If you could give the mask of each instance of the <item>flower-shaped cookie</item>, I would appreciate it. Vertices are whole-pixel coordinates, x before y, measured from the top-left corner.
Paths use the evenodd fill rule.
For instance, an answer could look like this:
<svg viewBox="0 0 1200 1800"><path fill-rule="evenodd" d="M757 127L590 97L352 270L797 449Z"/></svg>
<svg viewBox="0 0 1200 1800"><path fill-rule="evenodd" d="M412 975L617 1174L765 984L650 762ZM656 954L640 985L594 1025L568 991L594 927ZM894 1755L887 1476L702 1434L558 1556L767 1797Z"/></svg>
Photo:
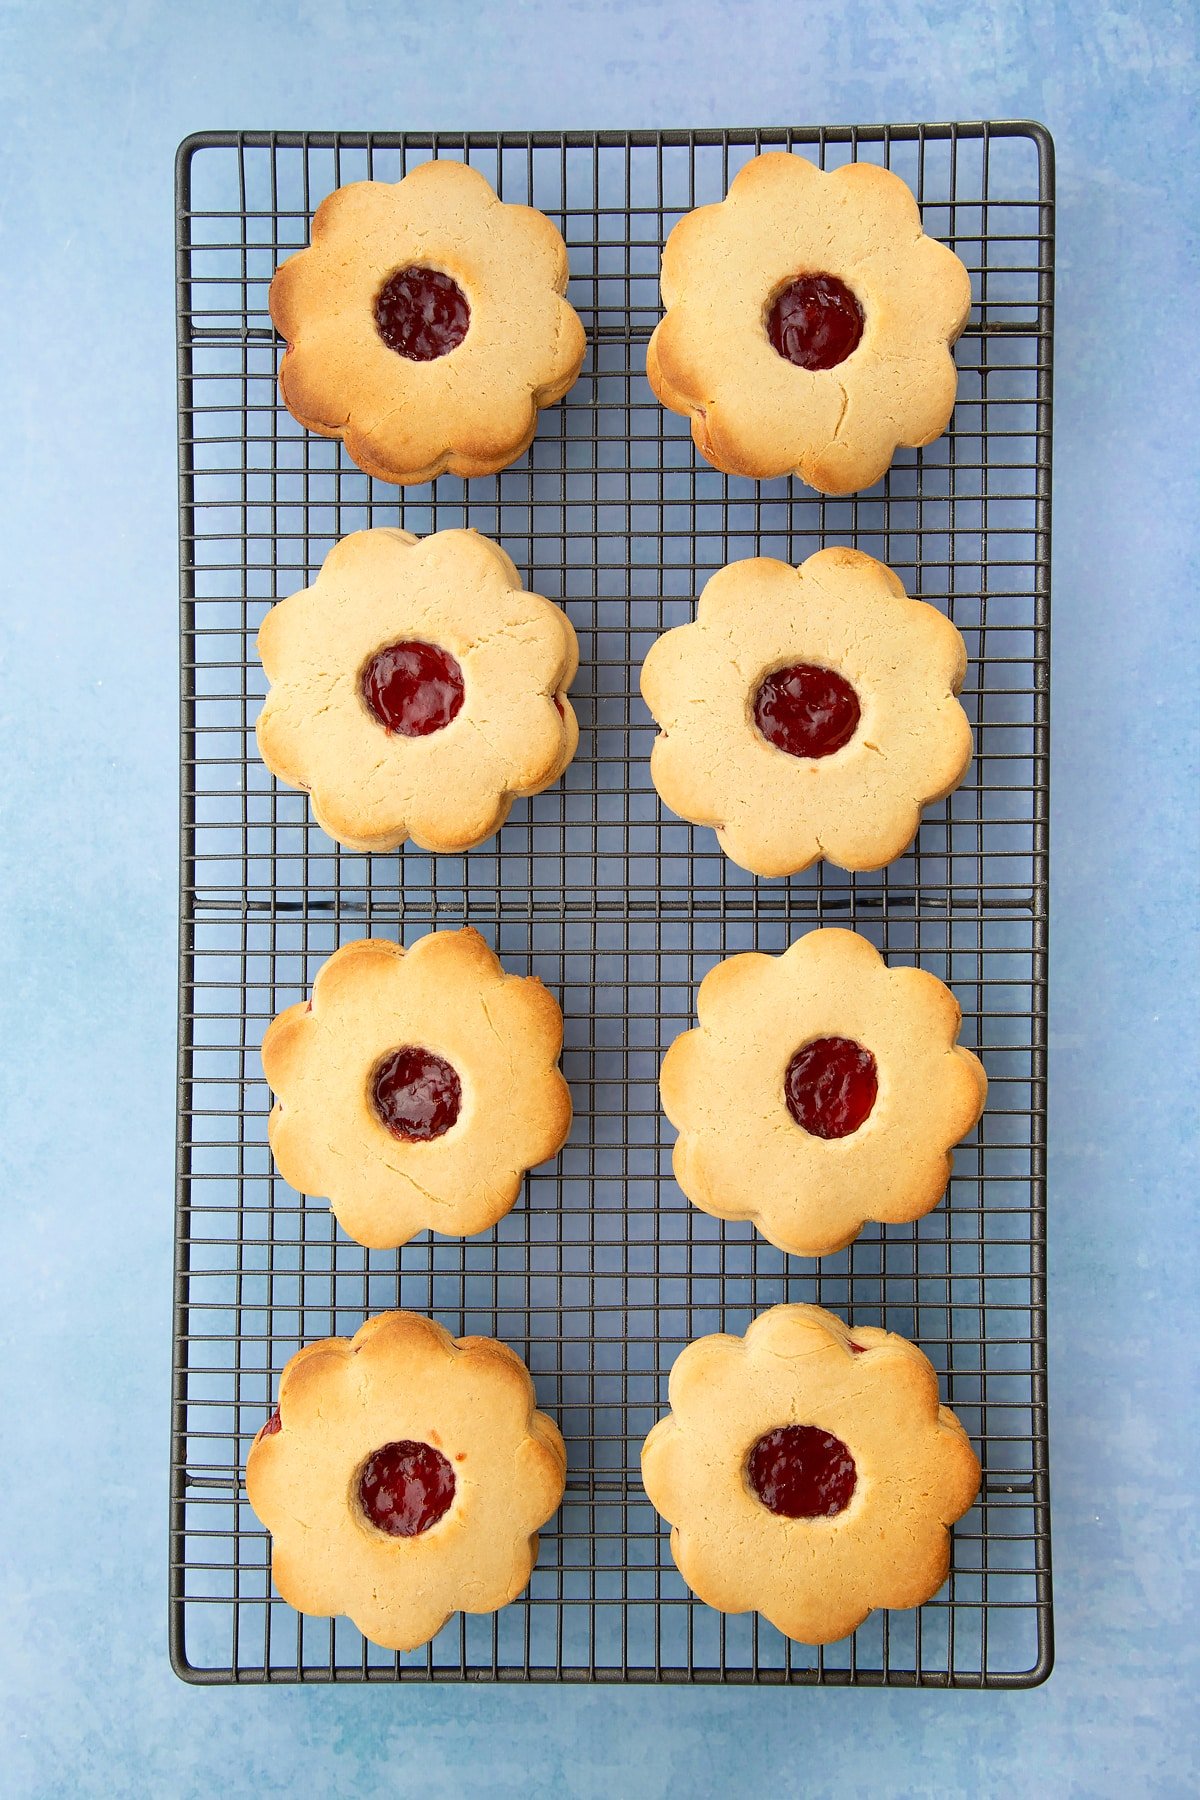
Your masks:
<svg viewBox="0 0 1200 1800"><path fill-rule="evenodd" d="M713 467L762 480L793 472L824 493L848 493L870 486L886 472L897 446L925 446L946 430L958 381L950 348L966 324L972 300L967 270L951 250L923 234L917 202L901 178L869 163L853 163L826 174L798 155L772 151L754 158L738 173L724 201L689 213L671 230L662 260L661 289L666 313L649 342L646 373L662 404L691 419L694 442Z"/></svg>
<svg viewBox="0 0 1200 1800"><path fill-rule="evenodd" d="M525 590L511 561L498 546L471 530L445 530L422 540L398 529L378 528L349 535L331 549L314 584L273 606L258 632L258 650L272 686L255 728L262 759L278 778L310 793L313 813L329 835L347 847L370 852L393 850L409 837L427 850L456 851L476 845L503 825L515 796L535 794L561 777L578 744L578 726L565 691L579 666L575 633L564 611Z"/></svg>
<svg viewBox="0 0 1200 1800"><path fill-rule="evenodd" d="M680 1133L673 1154L674 1175L686 1195L701 1210L722 1219L750 1219L771 1242L793 1255L822 1256L850 1244L867 1220L907 1223L928 1213L945 1191L952 1168L952 1148L977 1122L986 1099L987 1079L978 1058L956 1042L962 1013L951 991L932 974L914 967L888 968L870 942L850 930L820 928L797 939L780 957L746 952L719 963L703 978L698 995L699 1027L676 1037L662 1063L660 1085L663 1109Z"/></svg>
<svg viewBox="0 0 1200 1800"><path fill-rule="evenodd" d="M450 1236L470 1236L491 1227L513 1207L526 1170L557 1154L566 1140L572 1117L570 1092L556 1064L562 1045L562 1015L555 1000L537 978L508 975L478 932L470 928L430 933L408 948L373 938L342 946L320 968L309 1004L296 1004L276 1016L263 1037L263 1072L277 1099L269 1120L269 1142L283 1178L300 1192L325 1196L344 1231L369 1248L394 1248L425 1228Z"/></svg>
<svg viewBox="0 0 1200 1800"><path fill-rule="evenodd" d="M859 551L831 547L812 556L798 568L765 557L729 564L704 587L695 622L667 632L651 648L642 670L642 693L660 729L651 756L651 775L664 804L693 823L714 826L725 854L759 876L790 876L822 857L848 870L875 869L897 858L914 838L922 809L954 790L972 757L971 729L957 697L966 671L966 649L960 633L940 611L908 597L892 570Z"/></svg>
<svg viewBox="0 0 1200 1800"><path fill-rule="evenodd" d="M270 315L287 344L280 368L280 392L290 412L309 430L342 439L351 458L370 475L399 484L429 481L445 470L467 477L495 472L524 454L535 433L538 409L562 398L579 374L586 346L582 324L564 297L569 271L563 237L545 216L530 207L502 203L481 173L455 161L433 161L419 166L396 185L370 181L339 187L319 205L312 222L311 244L279 267L270 287Z"/></svg>
<svg viewBox="0 0 1200 1800"><path fill-rule="evenodd" d="M368 1639L391 1650L410 1650L430 1640L454 1612L491 1613L514 1599L527 1586L538 1552L537 1532L562 1502L567 1458L559 1429L536 1408L533 1382L518 1355L488 1337L454 1340L436 1321L403 1311L371 1317L351 1340L334 1338L308 1345L291 1358L281 1375L278 1411L256 1437L246 1463L246 1488L252 1509L273 1536L272 1571L277 1591L301 1613L349 1616Z"/></svg>
<svg viewBox="0 0 1200 1800"><path fill-rule="evenodd" d="M675 1362L668 1385L672 1411L652 1429L642 1452L642 1477L653 1507L672 1525L671 1551L684 1581L708 1605L729 1614L757 1610L789 1637L811 1645L831 1642L852 1632L873 1608L913 1608L932 1597L949 1573L950 1525L967 1511L978 1492L981 1467L955 1413L939 1403L937 1375L921 1350L902 1337L876 1328L853 1328L814 1305L779 1305L756 1318L743 1338L715 1334L692 1342Z"/></svg>

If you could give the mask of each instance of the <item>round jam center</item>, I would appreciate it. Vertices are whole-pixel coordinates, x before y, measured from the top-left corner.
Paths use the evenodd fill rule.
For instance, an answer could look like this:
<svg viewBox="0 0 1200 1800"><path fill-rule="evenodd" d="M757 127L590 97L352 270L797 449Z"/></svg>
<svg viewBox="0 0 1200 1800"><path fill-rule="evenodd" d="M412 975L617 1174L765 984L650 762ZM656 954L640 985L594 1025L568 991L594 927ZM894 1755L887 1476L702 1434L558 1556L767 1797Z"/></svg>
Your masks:
<svg viewBox="0 0 1200 1800"><path fill-rule="evenodd" d="M389 734L398 733L407 737L422 737L444 728L455 718L463 703L464 685L460 665L450 654L438 646L420 641L401 641L381 649L367 663L360 678L360 688L367 707Z"/></svg>
<svg viewBox="0 0 1200 1800"><path fill-rule="evenodd" d="M860 707L855 689L835 671L815 665L795 664L775 671L762 682L755 696L754 715L759 732L774 746L796 757L819 758L832 754L849 743L859 725Z"/></svg>
<svg viewBox="0 0 1200 1800"><path fill-rule="evenodd" d="M774 1429L759 1439L750 1453L746 1470L752 1489L765 1506L775 1514L791 1518L819 1518L836 1516L848 1506L856 1486L856 1471L853 1457L843 1441L811 1425L790 1425Z"/></svg>
<svg viewBox="0 0 1200 1800"><path fill-rule="evenodd" d="M424 1048L409 1046L392 1051L376 1068L371 1090L373 1105L384 1126L398 1138L413 1141L430 1141L446 1133L458 1118L461 1106L461 1085L457 1073L447 1061Z"/></svg>
<svg viewBox="0 0 1200 1800"><path fill-rule="evenodd" d="M435 1447L420 1441L402 1440L386 1444L372 1454L363 1465L358 1482L359 1503L368 1522L391 1536L412 1537L424 1532L441 1519L451 1505L455 1490L455 1474L449 1461Z"/></svg>
<svg viewBox="0 0 1200 1800"><path fill-rule="evenodd" d="M853 1040L829 1036L807 1044L792 1057L785 1075L785 1101L792 1117L806 1132L823 1139L843 1138L858 1130L872 1111L877 1095L877 1067L872 1053Z"/></svg>
<svg viewBox="0 0 1200 1800"><path fill-rule="evenodd" d="M801 277L782 290L776 297L767 316L767 332L776 353L798 366L811 371L827 370L841 363L855 350L862 336L863 312L852 290L836 276L820 274Z"/></svg>
<svg viewBox="0 0 1200 1800"><path fill-rule="evenodd" d="M470 319L470 307L459 285L449 276L434 268L414 266L393 272L380 291L375 304L375 324L385 344L395 352L413 361L426 362L439 358L454 350L465 339Z"/></svg>

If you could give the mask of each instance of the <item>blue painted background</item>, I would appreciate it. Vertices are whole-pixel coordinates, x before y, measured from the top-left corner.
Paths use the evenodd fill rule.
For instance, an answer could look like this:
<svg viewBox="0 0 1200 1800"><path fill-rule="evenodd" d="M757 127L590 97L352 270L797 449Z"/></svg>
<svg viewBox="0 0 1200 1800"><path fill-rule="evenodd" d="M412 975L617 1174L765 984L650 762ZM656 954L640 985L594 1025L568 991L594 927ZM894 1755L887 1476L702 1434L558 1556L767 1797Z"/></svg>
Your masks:
<svg viewBox="0 0 1200 1800"><path fill-rule="evenodd" d="M0 1787L18 1795L464 1793L668 1796L728 1792L751 1781L768 1792L1183 1794L1196 1792L1196 1294L1197 839L1196 292L1197 26L1191 5L810 4L810 0L537 0L504 6L323 0L262 4L0 3L0 645L0 880ZM605 126L828 122L1034 115L1056 134L1059 168L1054 604L1051 1268L1051 1400L1058 1666L1047 1687L1019 1695L617 1691L197 1691L181 1686L166 1665L165 1583L175 976L177 750L172 155L181 136L201 127Z"/></svg>

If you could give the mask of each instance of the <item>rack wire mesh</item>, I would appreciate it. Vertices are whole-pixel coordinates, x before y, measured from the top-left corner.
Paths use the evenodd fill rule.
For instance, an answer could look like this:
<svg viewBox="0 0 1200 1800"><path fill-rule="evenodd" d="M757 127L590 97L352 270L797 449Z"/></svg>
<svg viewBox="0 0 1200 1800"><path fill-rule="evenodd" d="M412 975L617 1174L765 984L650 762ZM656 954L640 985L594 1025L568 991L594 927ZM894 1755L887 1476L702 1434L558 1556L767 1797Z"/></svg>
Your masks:
<svg viewBox="0 0 1200 1800"><path fill-rule="evenodd" d="M187 139L177 164L182 657L181 1012L170 1613L173 1666L194 1681L527 1680L1025 1686L1044 1678L1052 1660L1045 1366L1045 1130L1050 404L1053 237L1052 145L1041 127L1012 123L694 132L439 134L212 133ZM724 1617L689 1599L637 1475L641 1439L665 1407L668 1369L684 1343L711 1330L743 1331L754 1314L786 1297L908 1334L928 1352L984 1463L981 1499L956 1530L950 1583L919 1612L872 1616L851 1640L819 1651L792 1644L756 1616ZM764 553L794 562L843 541L878 555L964 631L977 755L965 785L926 817L914 849L882 873L852 876L822 865L787 882L760 883L726 863L711 835L662 813L648 777L652 725L638 694L638 666L657 633L690 617L703 580L726 560ZM923 453L901 453L880 489L835 501L791 483L725 479L697 459L685 423L662 411L644 379L661 244L681 213L720 196L743 161L767 147L802 149L830 168L855 157L887 163L917 192L927 231L953 246L971 270L975 306L957 352L961 386L951 431ZM258 761L252 727L265 689L253 638L271 602L312 579L331 543L350 530L398 522L419 533L467 523L502 542L533 588L566 606L580 635L580 750L560 786L517 807L498 838L465 856L341 853ZM268 1539L244 1501L244 1457L293 1350L397 1304L435 1315L452 1331L496 1335L521 1352L569 1444L569 1486L526 1595L493 1617L456 1617L425 1650L398 1656L369 1645L346 1620L302 1619L271 1592ZM916 1226L867 1229L850 1249L812 1265L690 1207L674 1184L656 1082L661 1051L692 1022L697 983L718 959L747 947L775 951L820 922L853 925L897 963L916 961L951 983L992 1084L981 1128L959 1151L948 1199ZM311 211L336 184L394 178L431 155L468 159L510 200L535 203L562 229L590 349L579 384L541 423L529 455L496 477L396 490L360 474L337 445L306 434L279 405L267 286L278 261L306 242ZM538 973L562 1002L576 1125L560 1160L533 1173L515 1210L493 1231L466 1242L419 1237L397 1253L367 1253L272 1171L258 1044L272 1014L303 996L338 942L370 934L404 939L466 921L483 930L511 971Z"/></svg>

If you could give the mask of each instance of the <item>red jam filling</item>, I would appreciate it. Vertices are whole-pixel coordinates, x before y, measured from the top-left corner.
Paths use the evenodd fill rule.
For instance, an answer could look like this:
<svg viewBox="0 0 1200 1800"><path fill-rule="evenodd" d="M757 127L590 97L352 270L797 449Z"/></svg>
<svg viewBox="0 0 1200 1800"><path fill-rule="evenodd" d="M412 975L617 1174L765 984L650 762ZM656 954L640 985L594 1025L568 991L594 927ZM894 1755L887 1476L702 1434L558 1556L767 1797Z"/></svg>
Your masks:
<svg viewBox="0 0 1200 1800"><path fill-rule="evenodd" d="M282 1428L281 1414L277 1406L259 1432L261 1437L277 1434Z"/></svg>
<svg viewBox="0 0 1200 1800"><path fill-rule="evenodd" d="M844 1138L860 1128L872 1111L877 1095L877 1068L873 1054L855 1041L838 1037L824 1037L806 1045L794 1054L785 1073L785 1100L793 1120L811 1135L824 1139Z"/></svg>
<svg viewBox="0 0 1200 1800"><path fill-rule="evenodd" d="M450 1507L455 1493L456 1479L450 1462L435 1447L420 1441L404 1440L387 1443L371 1455L362 1466L358 1483L359 1504L368 1522L389 1536L416 1537L438 1522Z"/></svg>
<svg viewBox="0 0 1200 1800"><path fill-rule="evenodd" d="M421 1047L407 1046L391 1052L377 1067L371 1084L371 1098L379 1119L393 1135L403 1140L428 1141L442 1136L457 1120L461 1106L461 1084L455 1069L444 1059Z"/></svg>
<svg viewBox="0 0 1200 1800"><path fill-rule="evenodd" d="M381 289L375 303L375 322L381 338L391 350L413 361L426 362L447 355L463 342L470 322L470 307L460 287L449 275L430 267L414 266L393 272Z"/></svg>
<svg viewBox="0 0 1200 1800"><path fill-rule="evenodd" d="M851 1340L849 1346L853 1354L858 1355L867 1353L867 1347L859 1344Z"/></svg>
<svg viewBox="0 0 1200 1800"><path fill-rule="evenodd" d="M777 295L767 315L767 333L778 355L808 371L820 371L835 367L851 355L861 340L864 322L861 306L851 289L836 276L817 274L798 278Z"/></svg>
<svg viewBox="0 0 1200 1800"><path fill-rule="evenodd" d="M790 1518L832 1518L847 1508L857 1484L854 1459L844 1442L812 1425L791 1425L778 1428L761 1437L750 1452L747 1467L748 1480L756 1496L773 1513Z"/></svg>
<svg viewBox="0 0 1200 1800"><path fill-rule="evenodd" d="M794 664L775 671L761 683L754 701L754 718L759 731L774 746L796 757L819 758L831 755L849 742L858 727L861 712L858 697L853 687L836 671L810 664Z"/></svg>
<svg viewBox="0 0 1200 1800"><path fill-rule="evenodd" d="M359 687L368 709L389 734L398 733L407 737L424 737L449 725L463 705L464 685L461 668L455 658L436 645L420 641L401 641L380 649L363 668Z"/></svg>

